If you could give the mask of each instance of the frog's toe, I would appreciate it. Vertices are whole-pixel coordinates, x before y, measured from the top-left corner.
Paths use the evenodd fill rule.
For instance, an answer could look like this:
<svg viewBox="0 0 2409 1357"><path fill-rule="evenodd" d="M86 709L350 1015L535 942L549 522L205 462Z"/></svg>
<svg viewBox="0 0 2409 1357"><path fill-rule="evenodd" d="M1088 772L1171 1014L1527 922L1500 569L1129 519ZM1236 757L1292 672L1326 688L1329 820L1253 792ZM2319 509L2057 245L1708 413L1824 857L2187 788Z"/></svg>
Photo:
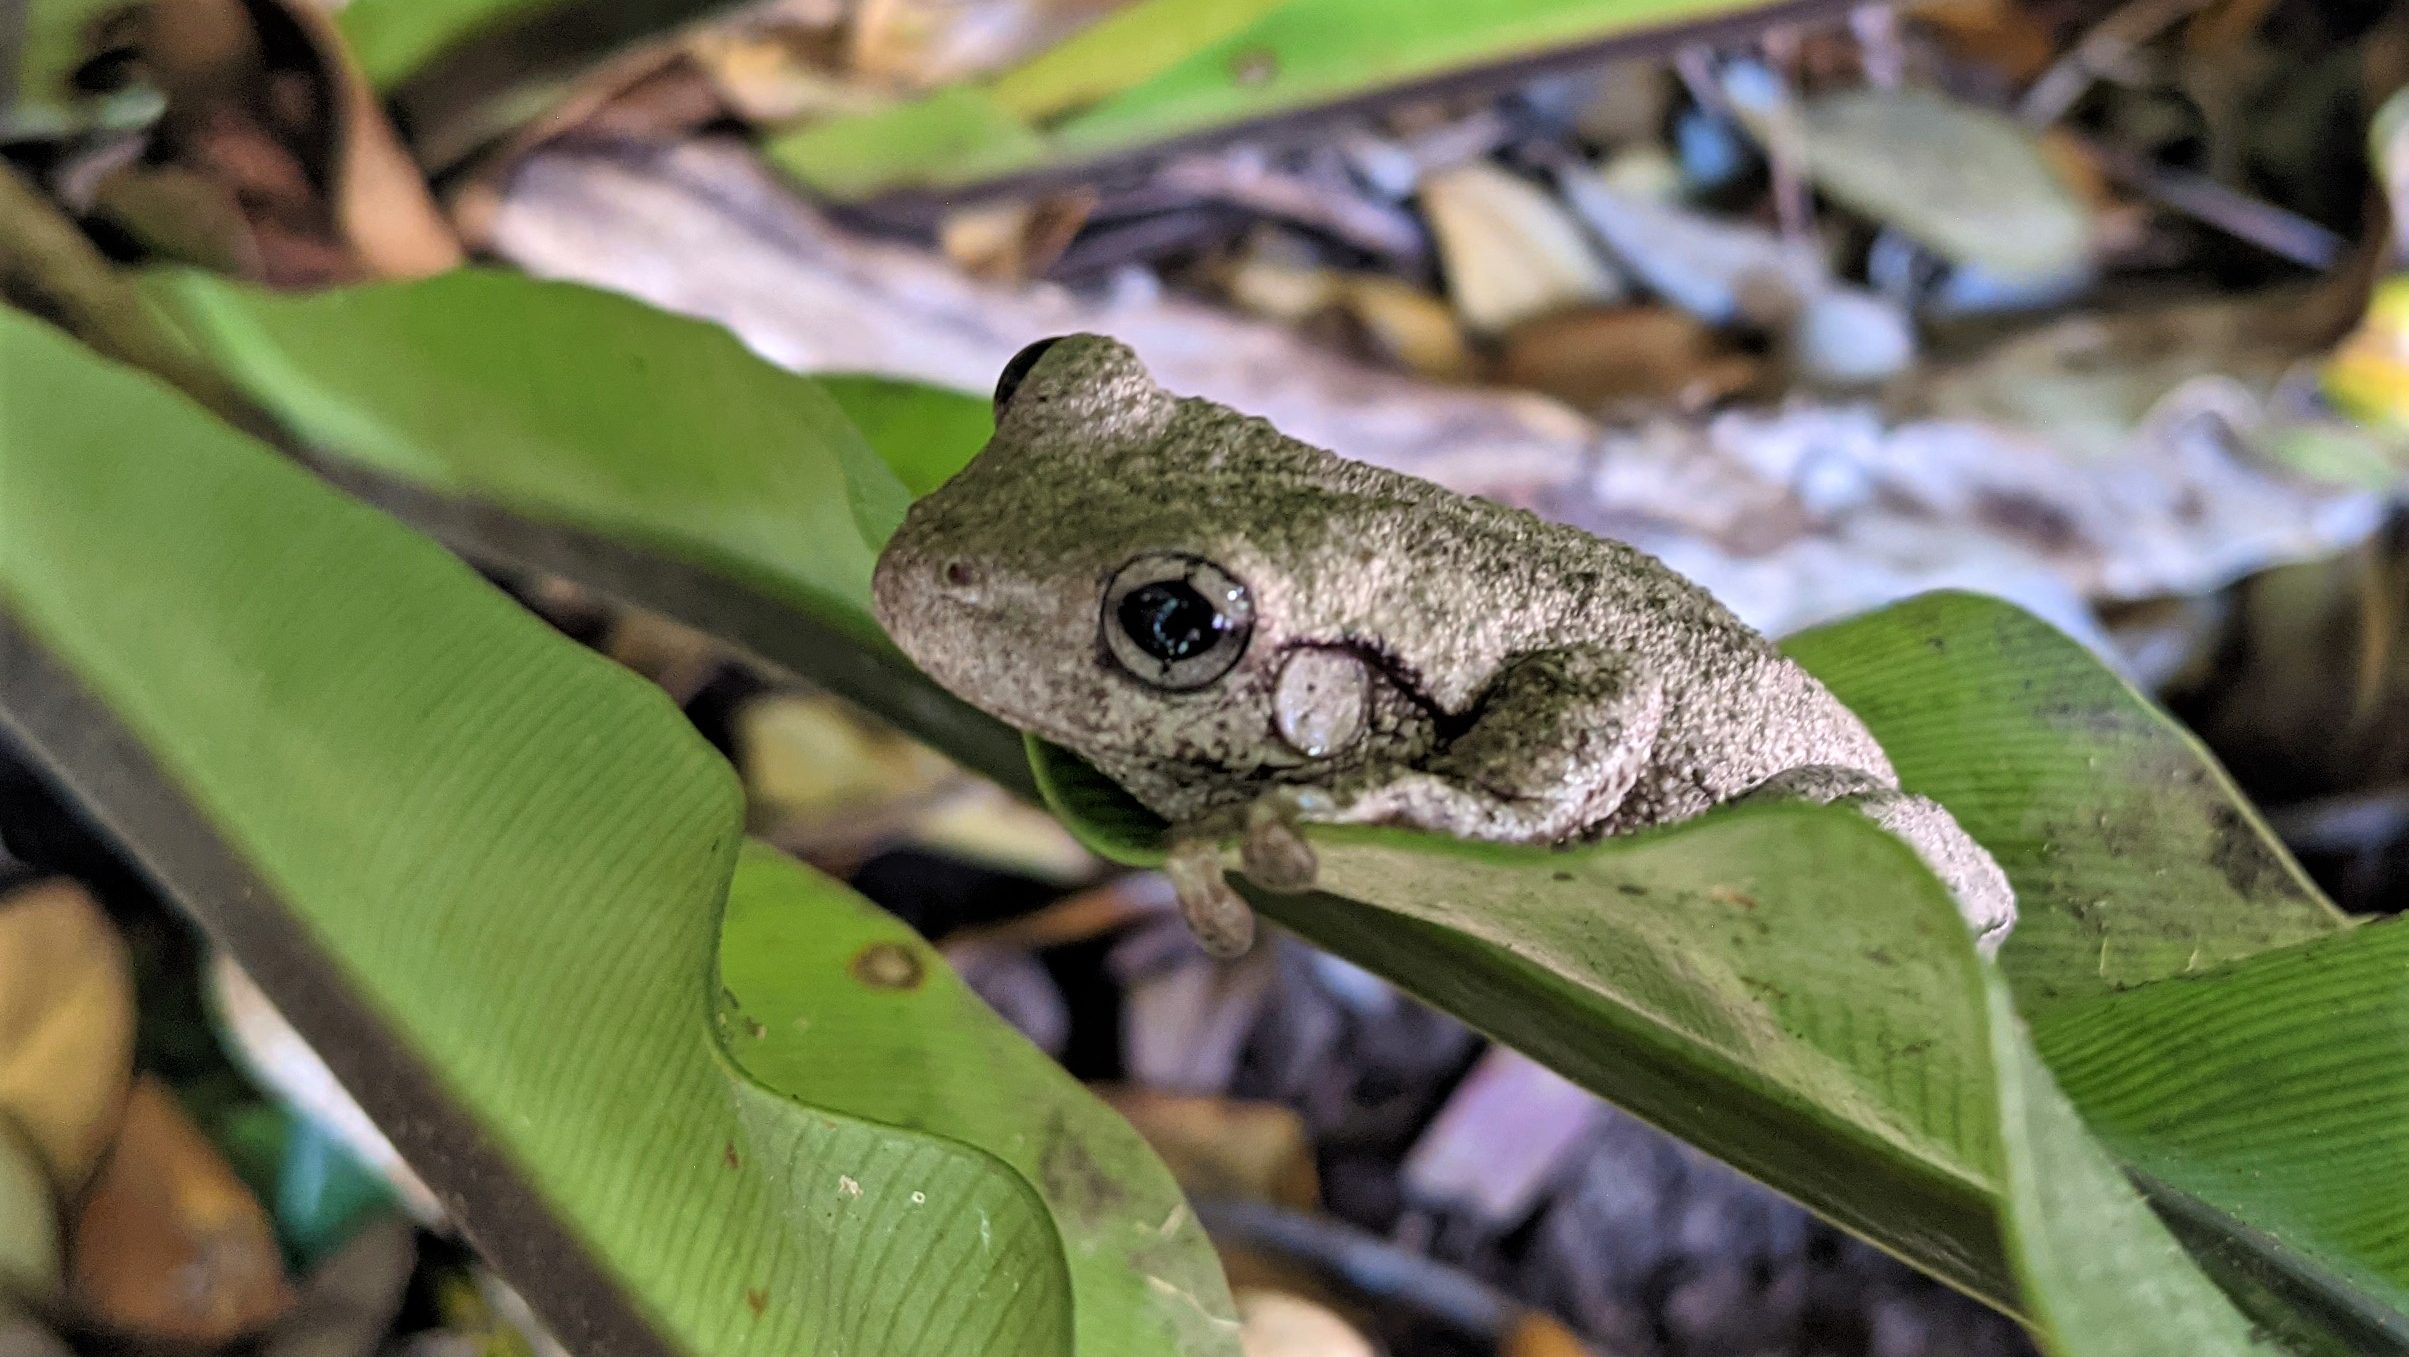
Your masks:
<svg viewBox="0 0 2409 1357"><path fill-rule="evenodd" d="M1318 861L1312 846L1304 839L1296 808L1285 800L1267 797L1250 806L1241 843L1241 860L1248 877L1267 888L1284 893L1298 893L1312 888L1318 872Z"/></svg>
<svg viewBox="0 0 2409 1357"><path fill-rule="evenodd" d="M1217 849L1209 841L1196 844L1175 846L1162 868L1173 885L1181 916L1202 949L1212 956L1227 958L1244 954L1251 946L1256 926L1251 907L1229 886L1221 868Z"/></svg>

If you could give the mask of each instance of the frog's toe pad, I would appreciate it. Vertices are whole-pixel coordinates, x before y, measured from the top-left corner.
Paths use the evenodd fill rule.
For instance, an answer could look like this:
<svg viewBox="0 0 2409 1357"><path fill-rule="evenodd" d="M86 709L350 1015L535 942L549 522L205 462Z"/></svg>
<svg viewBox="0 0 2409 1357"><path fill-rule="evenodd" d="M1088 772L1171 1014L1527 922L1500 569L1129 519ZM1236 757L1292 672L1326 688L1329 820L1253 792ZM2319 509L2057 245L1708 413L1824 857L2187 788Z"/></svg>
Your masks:
<svg viewBox="0 0 2409 1357"><path fill-rule="evenodd" d="M1284 893L1298 893L1312 888L1319 870L1315 852L1302 836L1299 819L1288 806L1268 799L1250 808L1240 846L1242 864L1247 876L1268 889Z"/></svg>

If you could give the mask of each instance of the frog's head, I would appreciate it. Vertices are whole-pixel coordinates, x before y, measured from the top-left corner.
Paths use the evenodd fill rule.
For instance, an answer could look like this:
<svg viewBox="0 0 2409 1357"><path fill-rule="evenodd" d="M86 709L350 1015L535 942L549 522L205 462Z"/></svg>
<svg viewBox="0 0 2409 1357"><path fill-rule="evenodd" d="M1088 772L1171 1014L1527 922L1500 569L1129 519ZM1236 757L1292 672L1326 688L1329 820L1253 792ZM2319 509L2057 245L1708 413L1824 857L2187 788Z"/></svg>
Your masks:
<svg viewBox="0 0 2409 1357"><path fill-rule="evenodd" d="M1296 552L1312 535L1315 468L1338 460L1221 406L1166 394L1125 346L1100 336L1072 335L1029 346L1007 365L996 390L997 430L991 443L954 479L916 504L880 556L873 587L878 620L914 662L957 696L1082 754L1146 758L1238 773L1316 755L1312 739L1275 739L1275 695L1294 709L1300 683L1332 673L1333 665L1286 666L1291 648L1312 642L1295 626Z"/></svg>

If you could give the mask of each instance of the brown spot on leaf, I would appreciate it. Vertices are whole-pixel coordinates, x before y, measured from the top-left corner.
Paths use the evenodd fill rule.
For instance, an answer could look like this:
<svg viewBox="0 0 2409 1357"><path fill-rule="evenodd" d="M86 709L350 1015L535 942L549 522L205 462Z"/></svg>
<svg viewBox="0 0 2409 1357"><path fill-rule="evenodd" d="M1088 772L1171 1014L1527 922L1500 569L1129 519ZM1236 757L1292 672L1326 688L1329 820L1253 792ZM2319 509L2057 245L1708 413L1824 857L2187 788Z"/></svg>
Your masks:
<svg viewBox="0 0 2409 1357"><path fill-rule="evenodd" d="M854 977L870 987L885 989L910 989L918 987L925 973L922 963L911 947L893 942L878 942L865 948L853 958L849 968Z"/></svg>
<svg viewBox="0 0 2409 1357"><path fill-rule="evenodd" d="M757 1319L765 1313L768 1298L765 1288L747 1288L744 1294L745 1304Z"/></svg>
<svg viewBox="0 0 2409 1357"><path fill-rule="evenodd" d="M741 1166L741 1159L736 1147L731 1140L723 1144L723 1161L726 1167L731 1170L738 1170Z"/></svg>
<svg viewBox="0 0 2409 1357"><path fill-rule="evenodd" d="M1238 53L1230 63L1230 76L1240 87L1253 88L1267 84L1278 75L1277 55L1268 48L1256 47Z"/></svg>

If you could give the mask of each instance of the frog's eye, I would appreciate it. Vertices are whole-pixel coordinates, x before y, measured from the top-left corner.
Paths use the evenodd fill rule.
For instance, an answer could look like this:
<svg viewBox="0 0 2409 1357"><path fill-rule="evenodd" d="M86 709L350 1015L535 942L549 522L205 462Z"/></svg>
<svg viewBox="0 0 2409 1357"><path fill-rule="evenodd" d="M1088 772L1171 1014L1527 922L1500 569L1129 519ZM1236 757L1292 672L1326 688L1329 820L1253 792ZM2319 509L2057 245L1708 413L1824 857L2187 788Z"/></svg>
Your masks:
<svg viewBox="0 0 2409 1357"><path fill-rule="evenodd" d="M1252 628L1252 600L1245 586L1213 563L1190 555L1161 553L1138 557L1115 572L1105 592L1100 622L1104 647L1117 663L1139 680L1164 690L1181 691L1203 687L1225 674L1244 653Z"/></svg>
<svg viewBox="0 0 2409 1357"><path fill-rule="evenodd" d="M1009 360L998 378L993 400L994 409L1000 414L1039 361L1050 348L1059 341L1059 336L1036 341L1023 348Z"/></svg>

